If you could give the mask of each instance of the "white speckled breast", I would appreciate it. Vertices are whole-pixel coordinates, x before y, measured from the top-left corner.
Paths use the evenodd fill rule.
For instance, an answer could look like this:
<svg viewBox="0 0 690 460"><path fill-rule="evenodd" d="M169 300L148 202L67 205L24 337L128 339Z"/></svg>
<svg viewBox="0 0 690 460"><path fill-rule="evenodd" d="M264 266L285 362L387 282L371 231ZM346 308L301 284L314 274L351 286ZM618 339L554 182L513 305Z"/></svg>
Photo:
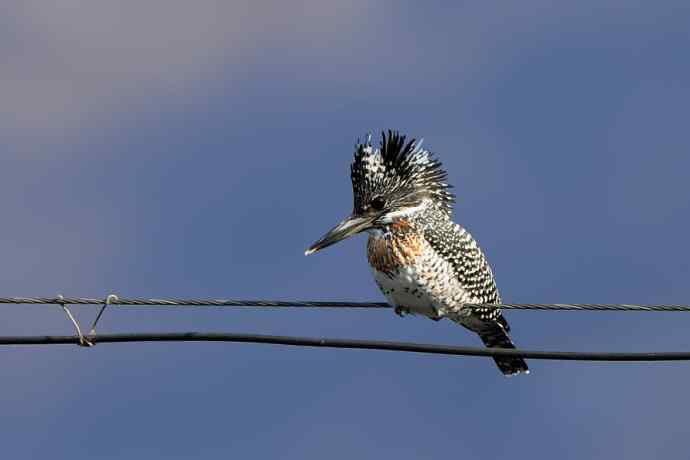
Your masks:
<svg viewBox="0 0 690 460"><path fill-rule="evenodd" d="M372 263L373 272L376 282L389 302L393 305L406 308L410 313L423 315L435 319L450 313L457 313L468 300L468 294L462 287L455 274L452 264L442 258L423 238L418 238L417 243L417 250L413 257L392 257L393 263L379 265ZM395 254L394 250L401 240L389 239L370 242L370 250L377 247L383 250L382 246L387 246L389 254ZM371 251L370 262L372 262Z"/></svg>
<svg viewBox="0 0 690 460"><path fill-rule="evenodd" d="M392 305L406 307L412 314L419 314L431 317L437 317L438 313L433 300L428 294L424 286L418 282L419 277L417 272L414 267L404 267L394 274L387 274L374 269L373 271L376 282L388 301Z"/></svg>

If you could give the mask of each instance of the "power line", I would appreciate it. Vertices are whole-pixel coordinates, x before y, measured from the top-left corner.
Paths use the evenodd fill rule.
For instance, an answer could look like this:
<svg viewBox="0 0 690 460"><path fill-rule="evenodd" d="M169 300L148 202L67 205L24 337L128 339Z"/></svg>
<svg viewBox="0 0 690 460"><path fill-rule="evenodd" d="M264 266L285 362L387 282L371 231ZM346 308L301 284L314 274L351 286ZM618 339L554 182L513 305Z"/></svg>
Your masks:
<svg viewBox="0 0 690 460"><path fill-rule="evenodd" d="M393 351L431 354L494 357L519 357L535 359L587 361L669 361L690 360L690 352L579 352L481 348L385 341L263 335L251 334L182 332L178 333L143 333L95 335L83 336L74 318L68 313L79 335L75 336L0 336L0 345L33 345L66 344L92 345L100 343L151 342L229 342L271 344L279 345ZM59 296L53 298L43 297L14 297L0 298L0 304L47 304L60 305L64 308L68 305L102 305L101 314L106 305L137 306L210 306L233 307L261 307L352 308L379 309L392 307L386 303L327 301L293 301L210 299L181 299L121 298L110 294L106 299L80 297L70 298ZM498 308L514 310L626 311L661 312L690 312L690 306L684 305L583 304L465 304L470 308Z"/></svg>
<svg viewBox="0 0 690 460"><path fill-rule="evenodd" d="M690 360L690 352L588 352L546 351L466 347L402 342L285 336L224 333L181 332L183 333L151 333L107 334L87 337L92 344L105 343L150 342L227 342L267 344L310 347L373 350L446 355L493 357L521 357L529 359L583 361L629 362L680 361ZM76 336L0 336L0 345L41 345L64 344L80 344L80 338Z"/></svg>
<svg viewBox="0 0 690 460"><path fill-rule="evenodd" d="M392 308L389 304L381 302L316 301L247 300L225 299L129 298L121 298L111 294L109 305L130 306L203 306L232 307L294 308L346 308L375 309ZM501 304L464 304L468 308L498 308L506 310L576 311L626 311L649 312L690 312L690 305L646 305L624 304L575 304L565 303L543 304L527 303L523 304L513 303ZM63 297L6 297L0 299L0 304L101 305L106 303L107 298Z"/></svg>

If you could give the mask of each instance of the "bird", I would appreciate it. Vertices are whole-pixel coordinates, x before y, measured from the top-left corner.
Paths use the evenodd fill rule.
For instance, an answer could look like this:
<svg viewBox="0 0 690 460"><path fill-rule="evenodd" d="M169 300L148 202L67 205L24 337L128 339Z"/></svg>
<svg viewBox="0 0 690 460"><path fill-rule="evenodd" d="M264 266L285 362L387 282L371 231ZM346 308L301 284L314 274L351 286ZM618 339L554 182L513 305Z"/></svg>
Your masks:
<svg viewBox="0 0 690 460"><path fill-rule="evenodd" d="M487 348L515 349L510 336L510 327L500 309L495 307L471 308L466 304L501 304L501 299L492 269L477 242L467 230L453 221L452 214L456 199L447 180L448 175L440 160L422 146L423 140L409 139L398 131L382 132L380 147L374 149L370 134L355 143L355 153L350 169L354 201L353 212L306 250L305 255L310 255L356 234L368 232L367 257L377 285L398 315L421 315L436 321L446 318L477 334ZM530 373L527 364L521 357L499 356L493 358L500 371L507 376Z"/></svg>

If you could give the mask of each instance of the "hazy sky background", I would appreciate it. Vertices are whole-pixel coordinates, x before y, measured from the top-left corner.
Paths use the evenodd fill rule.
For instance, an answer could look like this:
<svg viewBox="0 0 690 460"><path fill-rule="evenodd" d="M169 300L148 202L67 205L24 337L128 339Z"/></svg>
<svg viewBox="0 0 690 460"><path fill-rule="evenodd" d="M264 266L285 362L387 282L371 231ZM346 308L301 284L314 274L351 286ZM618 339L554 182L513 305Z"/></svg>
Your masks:
<svg viewBox="0 0 690 460"><path fill-rule="evenodd" d="M477 237L494 267L504 299L513 302L689 303L690 163L690 7L687 2L358 2L64 1L9 0L0 19L0 207L4 216L0 232L0 293L4 296L99 296L381 300L366 263L363 235L306 259L303 250L352 209L347 171L356 137L394 127L419 137L444 161L459 198L455 217ZM2 374L0 448L6 458L219 458L388 458L547 459L687 457L690 364L610 364L531 361L532 375L505 380L488 359L231 344L104 344L88 350L70 346L0 348ZM101 332L198 330L367 338L478 345L477 337L450 323L397 317L390 311L269 311L218 309L112 309L103 318ZM633 351L690 349L690 317L680 314L508 313L515 340L522 348ZM1 334L65 334L73 331L58 306L4 307ZM83 324L89 324L97 310L74 307Z"/></svg>

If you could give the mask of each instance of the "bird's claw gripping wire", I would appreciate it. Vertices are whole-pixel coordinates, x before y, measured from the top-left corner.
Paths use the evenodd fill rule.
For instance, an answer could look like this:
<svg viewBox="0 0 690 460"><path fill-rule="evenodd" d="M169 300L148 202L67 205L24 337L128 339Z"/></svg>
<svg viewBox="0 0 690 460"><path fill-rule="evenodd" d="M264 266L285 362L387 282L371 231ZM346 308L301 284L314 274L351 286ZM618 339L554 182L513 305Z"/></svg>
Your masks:
<svg viewBox="0 0 690 460"><path fill-rule="evenodd" d="M397 305L394 310L396 315L397 315L402 318L411 313L410 309L406 307Z"/></svg>
<svg viewBox="0 0 690 460"><path fill-rule="evenodd" d="M67 306L62 295L58 295L59 303L63 310L74 326L76 331L79 338L79 342L78 345L84 347L91 347L96 344L92 342L82 334L81 329L77 320L76 320Z"/></svg>
<svg viewBox="0 0 690 460"><path fill-rule="evenodd" d="M407 307L399 305L394 307L394 310L395 314L402 318L404 318L404 317L412 314L411 310ZM429 320L430 319L434 321L437 322L443 319L445 314L441 313L436 313L436 315L434 316L429 316Z"/></svg>
<svg viewBox="0 0 690 460"><path fill-rule="evenodd" d="M438 312L435 316L431 316L429 317L432 321L437 322L442 320L443 318L444 320L444 315L439 313Z"/></svg>

